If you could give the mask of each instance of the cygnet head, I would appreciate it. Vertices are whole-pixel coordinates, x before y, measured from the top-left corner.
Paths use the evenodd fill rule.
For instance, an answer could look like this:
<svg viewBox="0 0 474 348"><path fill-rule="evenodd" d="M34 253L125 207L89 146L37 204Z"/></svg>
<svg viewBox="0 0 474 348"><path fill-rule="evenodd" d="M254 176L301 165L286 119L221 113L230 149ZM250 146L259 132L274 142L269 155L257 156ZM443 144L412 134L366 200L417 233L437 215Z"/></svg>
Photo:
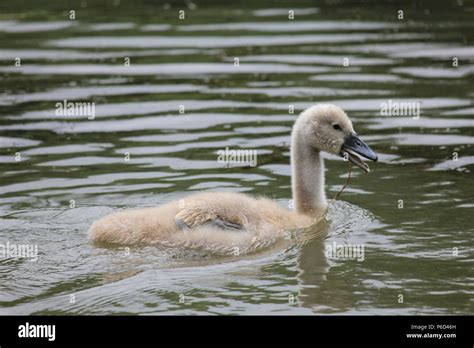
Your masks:
<svg viewBox="0 0 474 348"><path fill-rule="evenodd" d="M371 171L368 166L359 156L376 162L378 158L374 151L360 138L354 130L352 123L346 114L341 108L331 104L318 104L305 110L299 117L295 123L293 130L293 141L319 151L324 151L328 153L343 157L367 172Z"/></svg>

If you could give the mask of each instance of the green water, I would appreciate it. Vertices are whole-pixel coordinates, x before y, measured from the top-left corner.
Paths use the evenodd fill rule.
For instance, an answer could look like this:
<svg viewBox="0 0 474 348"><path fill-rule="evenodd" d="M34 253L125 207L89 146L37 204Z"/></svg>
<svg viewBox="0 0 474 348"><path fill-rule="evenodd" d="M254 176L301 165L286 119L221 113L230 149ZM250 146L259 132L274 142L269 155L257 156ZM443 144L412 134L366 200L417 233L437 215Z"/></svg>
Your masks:
<svg viewBox="0 0 474 348"><path fill-rule="evenodd" d="M258 1L223 6L211 2L163 3L145 1L123 2L48 2L22 1L0 5L0 243L38 245L38 259L0 258L0 314L187 314L472 314L474 307L472 170L474 165L474 41L474 5L473 1L384 5L373 1L362 6L343 1L335 3L292 2L290 8L282 2ZM282 249L278 248L243 257L201 259L160 247L98 248L87 244L86 231L93 221L116 210L163 204L200 190L232 191L271 197L285 206L290 198L289 135L294 118L302 109L319 102L333 102L348 111L357 131L380 156L368 176L355 168L352 181L337 202L330 206L324 236ZM226 168L216 161L218 149L258 149L258 166ZM326 156L327 196L334 196L346 181L347 164L339 159ZM95 102L95 119L55 115L55 104L64 100ZM421 117L381 116L381 104L389 101L421 103ZM365 246L365 260L329 258L324 249L333 243ZM177 11L185 9L185 19L179 20ZM75 10L76 20L69 20L69 10ZM288 19L288 9L295 10L294 19ZM295 115L288 112L289 104L295 107ZM403 9L403 20L397 19L399 9Z"/></svg>

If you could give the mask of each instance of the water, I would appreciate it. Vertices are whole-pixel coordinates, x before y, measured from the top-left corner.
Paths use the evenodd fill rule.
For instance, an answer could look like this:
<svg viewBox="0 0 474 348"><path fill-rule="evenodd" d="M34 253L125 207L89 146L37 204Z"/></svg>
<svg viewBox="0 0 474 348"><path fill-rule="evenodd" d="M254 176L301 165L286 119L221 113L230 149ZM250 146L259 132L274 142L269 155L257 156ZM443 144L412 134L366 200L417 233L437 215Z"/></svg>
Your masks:
<svg viewBox="0 0 474 348"><path fill-rule="evenodd" d="M178 4L169 8L143 1L105 7L90 3L76 7L76 21L69 20L61 1L39 6L31 0L20 4L4 3L0 17L0 169L0 243L38 245L38 261L14 258L0 259L0 314L182 314L186 313L245 314L472 314L474 307L472 196L474 104L474 6L473 2L434 4L426 2L403 6L405 20L397 20L397 7L374 5L359 7L298 2L294 20L288 20L288 8L261 0L243 8L189 3L185 20L177 19ZM290 198L289 131L296 116L288 113L288 105L294 105L296 113L317 102L332 102L346 109L359 132L381 157L368 176L355 169L352 182L337 202L332 204L320 235L303 238L285 248L273 248L246 257L204 258L157 247L99 248L88 245L85 234L92 221L120 209L160 205L200 190L218 190L270 196L284 206ZM216 160L216 152L224 147L258 149L258 167L223 168ZM346 180L347 166L342 160L326 156L327 196L336 195ZM55 104L64 100L96 102L95 118L55 116ZM380 104L389 100L421 103L421 118L381 116ZM324 247L333 243L365 245L364 261L329 258ZM15 57L21 57L21 67L14 67ZM452 57L458 57L458 67L452 67ZM131 66L124 66L124 58L130 57ZM185 114L178 114L180 104L185 106ZM349 66L342 66L344 57L349 57Z"/></svg>

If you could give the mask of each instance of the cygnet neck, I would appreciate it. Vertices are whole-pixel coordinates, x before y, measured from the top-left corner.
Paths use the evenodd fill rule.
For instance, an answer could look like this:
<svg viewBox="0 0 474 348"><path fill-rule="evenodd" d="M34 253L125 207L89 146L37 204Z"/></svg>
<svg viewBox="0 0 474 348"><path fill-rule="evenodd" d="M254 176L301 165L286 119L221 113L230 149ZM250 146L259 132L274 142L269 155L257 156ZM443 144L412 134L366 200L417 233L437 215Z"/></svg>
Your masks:
<svg viewBox="0 0 474 348"><path fill-rule="evenodd" d="M297 127L293 132L291 146L292 185L293 202L295 211L297 213L316 217L319 216L326 210L327 204L325 192L325 176L324 163L320 151L306 143L304 138Z"/></svg>

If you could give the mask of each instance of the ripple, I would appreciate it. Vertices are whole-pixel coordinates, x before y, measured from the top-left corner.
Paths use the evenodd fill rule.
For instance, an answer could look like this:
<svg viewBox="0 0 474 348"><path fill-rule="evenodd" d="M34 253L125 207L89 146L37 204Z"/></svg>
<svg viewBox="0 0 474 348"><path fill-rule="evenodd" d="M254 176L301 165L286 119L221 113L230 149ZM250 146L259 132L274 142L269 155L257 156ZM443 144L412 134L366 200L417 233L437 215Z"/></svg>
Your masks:
<svg viewBox="0 0 474 348"><path fill-rule="evenodd" d="M355 82L365 82L369 81L388 84L389 83L397 82L398 83L408 83L411 81L399 77L394 75L382 74L354 74L339 74L323 75L314 76L310 77L310 80L317 81L332 81Z"/></svg>
<svg viewBox="0 0 474 348"><path fill-rule="evenodd" d="M27 139L11 137L0 137L0 148L21 147L29 147L36 146L41 143L40 141Z"/></svg>
<svg viewBox="0 0 474 348"><path fill-rule="evenodd" d="M89 26L89 30L94 31L110 31L125 30L129 30L135 28L135 24L131 22L126 22L122 23L97 23L90 25Z"/></svg>
<svg viewBox="0 0 474 348"><path fill-rule="evenodd" d="M0 60L5 61L14 60L17 56L22 59L35 60L62 61L93 60L119 59L123 61L124 57L151 57L173 55L193 55L197 54L214 55L220 52L219 50L211 49L206 50L198 49L171 49L151 50L131 51L89 52L60 49L62 50L52 49L0 49Z"/></svg>
<svg viewBox="0 0 474 348"><path fill-rule="evenodd" d="M0 32L11 33L29 33L36 32L55 31L65 29L71 27L75 25L74 21L60 21L38 22L29 22L7 21L0 21Z"/></svg>
<svg viewBox="0 0 474 348"><path fill-rule="evenodd" d="M47 130L59 133L79 133L128 132L153 129L158 130L193 130L204 129L221 125L225 125L256 122L268 122L286 120L293 120L293 116L272 116L271 118L267 116L254 116L234 114L219 114L217 113L207 114L202 113L195 116L191 114L176 116L166 116L140 117L124 120L96 121L86 121L78 123L68 122L45 122L29 123L6 126L0 126L0 130Z"/></svg>
<svg viewBox="0 0 474 348"><path fill-rule="evenodd" d="M405 134L389 135L390 139L394 139L398 144L405 145L419 145L423 146L444 145L472 144L474 144L474 137L458 135L444 134Z"/></svg>
<svg viewBox="0 0 474 348"><path fill-rule="evenodd" d="M234 94L260 94L272 97L292 96L295 97L305 97L309 96L320 97L349 96L372 95L387 95L391 94L391 91L381 90L347 89L311 87L291 87L257 88L215 88L201 91L204 93L213 94L217 93L233 95Z"/></svg>
<svg viewBox="0 0 474 348"><path fill-rule="evenodd" d="M456 160L451 159L439 163L433 166L430 170L436 171L445 170L461 169L474 164L474 156L461 156Z"/></svg>
<svg viewBox="0 0 474 348"><path fill-rule="evenodd" d="M345 21L341 23L340 21L286 21L278 22L250 22L228 23L210 24L192 25L178 26L176 30L185 32L189 31L193 32L198 31L243 31L266 32L296 32L319 31L341 31L345 30L349 31L364 30L375 30L395 28L400 26L397 24L386 22L386 23ZM286 10L286 15L288 15L288 10Z"/></svg>
<svg viewBox="0 0 474 348"><path fill-rule="evenodd" d="M474 127L474 120L468 119L433 118L431 117L427 118L422 116L416 119L410 116L406 117L386 116L388 117L372 118L370 121L374 123L367 127L371 129L416 128L416 127L429 129L434 128L467 128ZM426 136L422 134L418 134L421 136Z"/></svg>
<svg viewBox="0 0 474 348"><path fill-rule="evenodd" d="M383 58L369 58L349 56L323 55L319 55L315 54L311 55L297 54L291 55L259 55L239 57L241 61L246 62L246 61L253 62L274 62L287 63L310 64L318 64L339 66L343 66L344 59L348 59L350 66L361 66L384 65L392 64L395 62L391 59Z"/></svg>
<svg viewBox="0 0 474 348"><path fill-rule="evenodd" d="M430 78L460 78L474 73L474 65L467 66L446 68L420 67L412 67L396 68L392 69L393 72L398 73L404 74L415 77Z"/></svg>
<svg viewBox="0 0 474 348"><path fill-rule="evenodd" d="M69 65L24 65L20 68L14 67L0 67L0 72L11 73L20 73L30 75L123 75L127 76L142 75L195 75L218 74L240 74L269 73L287 74L294 73L311 73L327 71L327 68L308 66L302 66L294 67L282 64L243 64L236 67L231 63L184 63L178 64L168 63L166 64L135 64L130 66L118 65L95 64Z"/></svg>
<svg viewBox="0 0 474 348"><path fill-rule="evenodd" d="M72 144L57 146L46 146L38 148L22 151L22 154L31 155L42 155L65 154L93 152L98 152L103 151L107 148L113 147L113 144L96 144L91 143L87 144Z"/></svg>
<svg viewBox="0 0 474 348"><path fill-rule="evenodd" d="M123 141L134 142L163 142L176 141L176 133L171 133L169 134L162 134L142 136L138 136L128 137L122 138ZM199 132L201 133L183 134L179 134L179 142L183 141L196 140L203 138L207 138L227 136L234 134L231 132Z"/></svg>
<svg viewBox="0 0 474 348"><path fill-rule="evenodd" d="M195 111L200 110L216 108L226 108L249 107L247 103L222 100L169 100L165 101L151 101L135 102L117 103L99 104L95 106L95 118L118 117L136 115L142 115L175 111L177 117L187 116L179 114L179 108L182 104L187 111L191 110ZM78 118L78 116L70 116L56 115L55 109L43 111L32 111L16 116L11 116L10 119L62 119L62 120ZM176 88L177 92L181 89Z"/></svg>
<svg viewBox="0 0 474 348"><path fill-rule="evenodd" d="M171 25L165 24L149 24L147 25L143 25L141 28L141 30L146 32L149 31L151 32L156 31L166 31L170 29L171 29Z"/></svg>
<svg viewBox="0 0 474 348"><path fill-rule="evenodd" d="M2 96L2 101L3 105L11 105L23 103L45 101L52 101L56 102L65 99L69 100L88 99L94 96L117 96L122 95L145 94L175 93L196 91L203 90L204 87L186 84L173 85L163 84L161 85L118 85L96 86L74 87L63 87L42 92L19 94L15 94ZM27 113L22 116L26 119L31 117L34 118L33 113ZM47 113L41 113L46 117L50 114L54 114L54 110Z"/></svg>
<svg viewBox="0 0 474 348"><path fill-rule="evenodd" d="M393 57L414 58L430 58L439 60L442 59L451 59L454 57L461 59L472 59L474 56L474 47L463 47L447 45L433 45L431 46L423 47L423 49L417 50L413 50L395 53L392 55Z"/></svg>
<svg viewBox="0 0 474 348"><path fill-rule="evenodd" d="M51 46L57 47L90 48L128 48L152 48L167 47L180 48L185 47L196 48L212 48L235 47L258 46L273 46L288 45L292 46L300 44L317 44L334 43L353 42L375 40L395 40L425 38L429 36L425 34L380 34L358 33L356 34L326 34L300 35L296 36L288 35L256 36L214 36L188 37L180 36L176 37L162 36L157 36L151 37L145 36L123 37L81 37L53 40L48 43Z"/></svg>
<svg viewBox="0 0 474 348"><path fill-rule="evenodd" d="M287 8L268 8L266 9L261 9L253 11L253 15L259 17L263 17L284 16L288 16L288 13L289 9ZM295 16L305 16L318 13L320 12L319 8L313 8L297 8L293 9L295 12Z"/></svg>

